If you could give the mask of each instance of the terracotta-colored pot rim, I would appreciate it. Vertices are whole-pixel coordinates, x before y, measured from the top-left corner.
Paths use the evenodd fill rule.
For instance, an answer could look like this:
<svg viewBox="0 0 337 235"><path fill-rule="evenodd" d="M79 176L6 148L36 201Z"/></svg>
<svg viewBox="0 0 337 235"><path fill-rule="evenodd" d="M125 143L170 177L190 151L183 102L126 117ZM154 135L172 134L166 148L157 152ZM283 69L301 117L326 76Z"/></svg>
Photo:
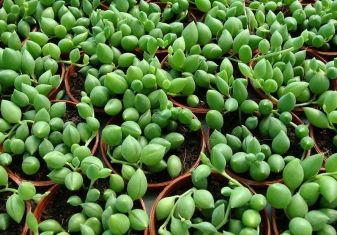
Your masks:
<svg viewBox="0 0 337 235"><path fill-rule="evenodd" d="M190 172L186 174L181 176L180 176L172 181L168 186L166 186L156 199L152 207L150 214L150 228L149 226L150 235L157 235L156 226L156 208L160 200L170 195L178 189L180 189L182 184L186 183L186 184L190 183L190 185L192 185L191 178L191 174ZM261 213L263 218L262 223L264 225L265 235L271 235L271 229L270 222L268 217L268 213L266 209L264 209ZM255 194L256 192L250 187L243 182L241 182L244 186L248 188L251 192ZM218 177L223 177L216 173L212 173L212 175L218 175ZM225 177L224 180L226 180Z"/></svg>
<svg viewBox="0 0 337 235"><path fill-rule="evenodd" d="M310 52L315 54L325 59L327 57L337 57L337 51L329 50L325 51L317 49L319 48L310 47L306 47L305 49Z"/></svg>
<svg viewBox="0 0 337 235"><path fill-rule="evenodd" d="M59 63L60 71L61 72L60 75L61 80L60 84L49 93L48 96L49 99L55 99L56 96L58 92L62 89L64 85L64 81L66 74L66 67L63 63Z"/></svg>
<svg viewBox="0 0 337 235"><path fill-rule="evenodd" d="M265 188L272 184L277 183L282 183L283 181L281 174L278 178L272 180L256 181L245 177L239 174L234 172L228 167L225 168L226 172L232 177L246 184L246 185L258 188ZM303 123L299 117L294 113L292 113L292 115L294 123L298 124L302 124ZM210 153L211 151L209 140L210 135L210 131L208 128L208 131L206 135L207 137L207 148ZM308 150L306 154L307 157L311 155L311 150Z"/></svg>
<svg viewBox="0 0 337 235"><path fill-rule="evenodd" d="M107 155L107 145L103 140L101 137L100 143L100 147L102 158L107 167L112 170L112 172L116 174L120 174L120 172L114 168L113 164L109 161L109 157ZM205 151L206 147L206 139L204 131L203 132L202 127L199 132L199 135L201 139L200 144L200 153L197 160L195 162L191 167L190 169L181 174L181 175L185 175L186 174L198 166L200 162L200 157L201 153ZM156 183L149 183L148 185L148 189L151 190L155 190L164 188L166 186L176 178L165 181ZM107 125L112 122L110 120L107 124Z"/></svg>
<svg viewBox="0 0 337 235"><path fill-rule="evenodd" d="M40 222L42 215L47 206L51 203L60 187L60 185L54 185L49 189L50 193L39 202L35 208L34 212L33 212L38 222ZM139 204L140 202L141 207L145 212L146 210L146 206L143 200L144 199L139 199ZM146 235L148 234L148 229L149 228L145 229L143 234ZM30 235L33 235L31 231L30 230Z"/></svg>
<svg viewBox="0 0 337 235"><path fill-rule="evenodd" d="M66 90L66 94L67 94L70 100L76 104L80 103L80 100L79 100L73 96L71 88L70 81L72 74L73 74L77 71L77 67L75 65L71 64L67 69L65 74L64 81L64 85ZM94 111L97 113L105 113L104 109L98 108L94 108Z"/></svg>

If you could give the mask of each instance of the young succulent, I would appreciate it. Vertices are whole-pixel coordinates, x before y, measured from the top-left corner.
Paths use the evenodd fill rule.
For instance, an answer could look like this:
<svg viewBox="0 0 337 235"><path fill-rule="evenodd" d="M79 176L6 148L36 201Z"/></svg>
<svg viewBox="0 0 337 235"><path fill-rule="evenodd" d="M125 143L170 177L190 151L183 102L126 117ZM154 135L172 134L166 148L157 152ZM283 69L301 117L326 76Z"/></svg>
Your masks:
<svg viewBox="0 0 337 235"><path fill-rule="evenodd" d="M278 227L279 233L283 235L293 234L294 235L329 234L337 233L333 224L336 220L336 202L337 198L336 194L337 186L337 182L335 177L337 173L336 164L337 157L335 154L328 159L325 164L325 172L319 172L323 162L323 154L317 154L307 158L301 162L297 159L290 161L286 166L283 173L283 184L279 183L273 184L268 187L266 195L268 203L274 208L279 210L276 211L277 215L285 213L289 222L287 227ZM277 218L275 223L278 223Z"/></svg>
<svg viewBox="0 0 337 235"><path fill-rule="evenodd" d="M260 227L262 220L260 212L266 207L266 200L264 196L260 194L254 194L247 188L237 181L233 180L224 173L224 175L211 173L214 168L207 165L201 165L193 170L187 187L180 188L183 192L177 195L174 191L169 195L159 201L156 207L156 219L160 224L158 231L159 234L186 234L190 232L201 234L213 234L217 233L230 234L260 234ZM211 187L217 185L217 181L222 182L217 186ZM228 180L227 186L223 182Z"/></svg>

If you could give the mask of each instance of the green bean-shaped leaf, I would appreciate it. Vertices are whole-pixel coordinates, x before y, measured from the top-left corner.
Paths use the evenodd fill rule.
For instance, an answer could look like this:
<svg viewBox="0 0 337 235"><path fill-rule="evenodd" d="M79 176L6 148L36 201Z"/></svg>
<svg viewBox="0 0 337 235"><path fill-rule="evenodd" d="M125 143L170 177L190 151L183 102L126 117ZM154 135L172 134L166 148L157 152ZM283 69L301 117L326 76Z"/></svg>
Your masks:
<svg viewBox="0 0 337 235"><path fill-rule="evenodd" d="M6 210L8 214L15 222L20 223L23 217L25 210L25 205L24 201L20 198L20 196L16 194L13 194L7 199L6 204Z"/></svg>
<svg viewBox="0 0 337 235"><path fill-rule="evenodd" d="M302 183L304 178L304 172L303 168L299 159L295 159L291 161L285 166L285 167L283 171L283 176L284 184L292 191L299 187Z"/></svg>
<svg viewBox="0 0 337 235"><path fill-rule="evenodd" d="M127 191L129 196L134 200L136 200L144 196L147 190L147 181L146 177L144 173L141 169L137 169L137 170L133 175L129 181L127 187Z"/></svg>

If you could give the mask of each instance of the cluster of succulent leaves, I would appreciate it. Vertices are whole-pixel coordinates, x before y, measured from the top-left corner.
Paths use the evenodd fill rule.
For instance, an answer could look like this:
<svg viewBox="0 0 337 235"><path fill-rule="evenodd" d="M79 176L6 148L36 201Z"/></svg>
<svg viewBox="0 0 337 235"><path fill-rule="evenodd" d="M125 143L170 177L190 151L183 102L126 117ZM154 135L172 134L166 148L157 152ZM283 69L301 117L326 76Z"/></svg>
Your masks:
<svg viewBox="0 0 337 235"><path fill-rule="evenodd" d="M313 139L309 135L309 129L307 125L293 122L293 118L291 113L286 111L282 112L278 109L273 109L273 105L270 100L264 99L258 103L252 100L245 100L237 110L226 114L223 118L219 111L213 110L208 112L206 116L206 121L209 126L215 128L210 135L209 142L211 161L214 165L218 166L218 169L222 169L228 166L234 173L241 174L249 173L249 176L256 181L263 181L269 178L271 174L281 174L286 163L295 158L304 158L309 150L313 147L314 143ZM222 129L227 117L237 114L240 118L238 126L232 123L229 129L222 133ZM299 156L293 156L288 150L301 147L303 153ZM295 141L289 138L289 131L292 131L300 144L299 147Z"/></svg>
<svg viewBox="0 0 337 235"><path fill-rule="evenodd" d="M192 171L191 182L192 180L191 188L184 189L183 193L179 195L174 194L161 199L156 208L156 218L160 225L158 229L158 234L189 234L189 232L200 234L213 234L217 233L228 234L260 234L260 225L262 220L260 212L265 209L267 202L265 197L261 194L253 194L249 189L230 177L221 169L216 168L204 154L202 158L204 163ZM228 180L228 185L220 184L222 188L211 188L213 182L214 184L214 179L209 182L209 178L212 172L216 172L221 175L219 181L224 182Z"/></svg>
<svg viewBox="0 0 337 235"><path fill-rule="evenodd" d="M101 167L97 168L100 163L96 162L96 165L93 164L88 167L86 175L90 184L84 185L81 190L86 197L81 198L77 193L68 197L66 206L73 207L77 207L81 208L80 212L70 215L69 218L64 218L68 224L62 225L63 221L58 221L52 218L44 220L38 224L34 216L27 215L27 223L30 229L37 235L39 231L43 234L65 234L82 232L80 234L118 234L122 235L131 231L136 232L142 231L148 227L148 217L145 211L137 205L137 199L139 199L138 190L131 182L127 186L128 193L125 193L125 184L122 178L118 175L110 174L111 170ZM109 187L103 191L97 188L100 184L104 184L104 181L109 182Z"/></svg>
<svg viewBox="0 0 337 235"><path fill-rule="evenodd" d="M7 230L11 224L11 220L16 221L14 222L19 223L24 220L24 216L26 211L26 206L25 202L28 201L33 200L37 202L45 195L38 194L35 187L32 183L28 182L23 182L18 186L14 188L14 183L10 181L8 174L6 170L3 166L0 166L0 174L1 178L0 187L0 195L2 198L2 194L9 194L6 200L5 207L7 211L0 213L0 230L3 231Z"/></svg>
<svg viewBox="0 0 337 235"><path fill-rule="evenodd" d="M334 224L337 218L337 212L336 208L337 194L336 195L337 185L336 176L337 172L336 163L337 157L335 153L323 164L323 154L317 154L309 157L302 161L298 159L291 160L285 167L283 174L283 183L276 183L268 187L266 194L267 200L272 207L283 211L289 221L289 225L279 229L282 235L286 235L290 234L297 235L324 234L335 234L336 230ZM324 165L326 170L321 174L320 169Z"/></svg>
<svg viewBox="0 0 337 235"><path fill-rule="evenodd" d="M148 97L141 94L134 95L129 89L124 94L123 101L124 107L131 106L123 110L121 124L112 124L105 126L102 132L102 139L107 145L107 154L112 164L122 164L121 173L124 179L129 180L136 170L140 168L151 173L158 173L166 170L170 177L174 178L182 173L182 166L181 157L174 154L177 149L182 148L185 141L184 133L180 133L180 128L184 128L189 132L195 132L199 131L201 127L201 123L193 114L189 109L176 107L172 107L172 103L168 102L167 96L161 89L151 93Z"/></svg>

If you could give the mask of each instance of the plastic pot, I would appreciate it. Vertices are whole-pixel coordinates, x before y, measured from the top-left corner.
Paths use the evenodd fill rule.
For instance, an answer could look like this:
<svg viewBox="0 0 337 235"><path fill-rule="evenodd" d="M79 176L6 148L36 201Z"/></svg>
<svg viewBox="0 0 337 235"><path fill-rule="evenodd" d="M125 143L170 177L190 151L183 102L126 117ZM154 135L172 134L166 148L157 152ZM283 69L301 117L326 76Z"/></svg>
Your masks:
<svg viewBox="0 0 337 235"><path fill-rule="evenodd" d="M111 169L115 174L120 174L120 170L118 165L111 163L109 156L107 154L107 144L103 141L102 137L100 143L100 148L102 156L102 158L107 167ZM164 187L174 180L172 179L168 180L166 180L162 182L149 183L148 185L148 189L151 190L155 190L164 188ZM200 143L200 153L204 152L206 147L206 140L205 135L203 130L202 129L199 131ZM184 172L180 175L184 175L191 170L195 168L199 165L200 161L200 154L198 158L193 164L190 169L185 172ZM115 123L117 122L112 122L111 120L106 124L109 125L109 123Z"/></svg>
<svg viewBox="0 0 337 235"><path fill-rule="evenodd" d="M58 200L55 197L60 187L60 185L54 185L49 189L50 193L46 196L38 203L33 212L38 222L42 221L41 220L42 215L45 209L50 206L54 199ZM146 207L144 201L141 199L139 199L139 202L141 206L141 210L142 209L146 211ZM146 235L148 234L148 229L146 229L143 234ZM29 235L33 235L34 234L30 231Z"/></svg>
<svg viewBox="0 0 337 235"><path fill-rule="evenodd" d="M283 181L281 174L279 177L278 177L274 179L261 181L256 181L252 179L246 178L244 175L233 172L229 167L226 167L225 171L226 169L227 174L245 184L252 187L257 188L265 188L272 184L277 183L282 183ZM296 114L292 113L293 118L293 122L296 124L301 124L303 123L299 117ZM208 129L207 138L207 147L209 152L211 152L211 150L209 140L210 132ZM310 156L311 152L311 150L308 150L306 156Z"/></svg>
<svg viewBox="0 0 337 235"><path fill-rule="evenodd" d="M174 195L175 192L183 190L187 190L193 187L191 173L186 174L181 176L175 179L160 193L155 201L151 210L150 217L150 235L157 235L158 222L157 222L155 213L157 205L162 198L169 196ZM262 223L260 229L260 234L269 235L271 234L271 228L270 223L268 217L268 213L266 209L261 212L262 219ZM214 180L219 182L223 182L223 186L226 186L228 184L228 180L219 174L217 173L212 173L210 177ZM240 182L246 187L255 195L255 191L243 182Z"/></svg>

